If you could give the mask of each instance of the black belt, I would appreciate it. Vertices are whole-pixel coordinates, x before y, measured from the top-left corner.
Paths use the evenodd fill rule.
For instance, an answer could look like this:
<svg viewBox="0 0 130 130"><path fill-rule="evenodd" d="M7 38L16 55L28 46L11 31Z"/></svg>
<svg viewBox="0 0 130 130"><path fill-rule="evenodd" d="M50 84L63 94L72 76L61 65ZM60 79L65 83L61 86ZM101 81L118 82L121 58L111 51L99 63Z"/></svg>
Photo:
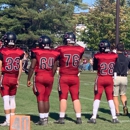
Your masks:
<svg viewBox="0 0 130 130"><path fill-rule="evenodd" d="M116 75L118 76L127 77L127 75Z"/></svg>

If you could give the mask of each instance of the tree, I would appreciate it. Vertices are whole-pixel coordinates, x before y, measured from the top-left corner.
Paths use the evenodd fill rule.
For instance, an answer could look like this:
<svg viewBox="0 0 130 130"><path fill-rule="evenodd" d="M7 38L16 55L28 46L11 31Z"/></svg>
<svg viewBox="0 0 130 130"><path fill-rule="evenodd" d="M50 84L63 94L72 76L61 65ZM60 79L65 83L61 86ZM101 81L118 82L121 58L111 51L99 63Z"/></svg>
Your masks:
<svg viewBox="0 0 130 130"><path fill-rule="evenodd" d="M83 1L81 0L32 0L0 0L0 10L1 8L0 15L0 29L1 35L8 31L14 31L18 36L18 40L22 41L22 44L24 41L27 45L28 42L32 43L33 41L38 39L38 37L44 34L49 35L54 43L60 43L62 34L67 31L74 31L74 29L76 22L74 18L73 17L74 7L76 6L81 7L85 6L81 3Z"/></svg>
<svg viewBox="0 0 130 130"><path fill-rule="evenodd" d="M91 49L96 50L98 49L98 45L101 39L107 39L113 44L115 44L115 27L116 9L116 5L115 0L97 0L94 7L90 9L87 15L86 23L86 27L87 27L82 34L83 34L81 38L87 43L88 43L88 47ZM130 30L129 26L130 20L129 11L129 7L126 6L126 1L122 0L120 4L120 40L121 40L126 44L129 44L128 36L130 35ZM126 46L129 47L130 47L129 45Z"/></svg>

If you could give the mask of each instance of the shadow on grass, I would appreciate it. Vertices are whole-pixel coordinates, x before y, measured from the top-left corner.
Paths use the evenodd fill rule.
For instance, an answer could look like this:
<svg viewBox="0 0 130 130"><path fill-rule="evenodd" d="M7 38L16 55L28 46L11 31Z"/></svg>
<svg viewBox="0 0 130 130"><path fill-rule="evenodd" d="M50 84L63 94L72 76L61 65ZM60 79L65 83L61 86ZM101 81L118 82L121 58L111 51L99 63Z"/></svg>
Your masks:
<svg viewBox="0 0 130 130"><path fill-rule="evenodd" d="M107 114L111 115L111 113L109 109L99 108L99 111L103 113L107 113ZM124 115L123 113L119 113L121 114L117 117L124 116L128 116L130 119L130 113L127 114L129 115Z"/></svg>
<svg viewBox="0 0 130 130"><path fill-rule="evenodd" d="M111 120L109 120L103 117L100 117L99 114L97 118L104 121L111 122Z"/></svg>
<svg viewBox="0 0 130 130"><path fill-rule="evenodd" d="M1 116L0 114L0 123L3 123L5 120L5 116Z"/></svg>
<svg viewBox="0 0 130 130"><path fill-rule="evenodd" d="M111 114L109 109L101 108L99 108L99 111L103 113Z"/></svg>
<svg viewBox="0 0 130 130"><path fill-rule="evenodd" d="M105 113L111 115L110 109L100 108L99 107L99 111L103 113ZM97 118L102 120L105 121L111 122L111 120L109 120L103 117L100 117L100 115L98 115Z"/></svg>
<svg viewBox="0 0 130 130"><path fill-rule="evenodd" d="M128 117L130 118L130 113L128 113Z"/></svg>
<svg viewBox="0 0 130 130"><path fill-rule="evenodd" d="M109 109L101 108L99 108L99 111L103 113L111 114ZM111 120L109 120L103 117L100 117L99 113L97 116L97 120L98 119L105 121L111 122ZM82 114L82 116L83 116L87 119L89 120L92 116L92 114L89 114L85 113L87 114Z"/></svg>
<svg viewBox="0 0 130 130"><path fill-rule="evenodd" d="M30 116L30 120L35 123L39 121L39 116L33 115L28 115Z"/></svg>
<svg viewBox="0 0 130 130"><path fill-rule="evenodd" d="M49 115L49 117L53 119L58 120L59 116L59 114L58 113L54 113L50 112ZM38 120L39 122L39 115L35 116L37 115L30 115L31 121L33 121L35 124Z"/></svg>
<svg viewBox="0 0 130 130"><path fill-rule="evenodd" d="M59 118L59 114L57 113L50 112L49 114L49 118L51 118L55 120L58 120ZM34 115L29 115L31 119L32 122L37 123L35 122L39 121L39 116L37 115L38 116ZM68 120L74 122L76 121L74 120L67 115L65 116L65 120Z"/></svg>
<svg viewBox="0 0 130 130"><path fill-rule="evenodd" d="M59 118L59 113L52 113L52 111L49 115L49 117L55 120L58 120ZM65 120L66 120L70 121L75 122L75 120L73 118L69 117L70 116L66 114L65 116Z"/></svg>
<svg viewBox="0 0 130 130"><path fill-rule="evenodd" d="M89 120L92 116L92 114L82 114L82 116L83 116L87 119ZM97 119L99 119L105 121L111 122L111 121L105 118L101 117L98 115L97 114Z"/></svg>
<svg viewBox="0 0 130 130"><path fill-rule="evenodd" d="M91 118L92 114L89 114L85 113L87 114L82 114L82 116L83 116L87 119L89 120Z"/></svg>
<svg viewBox="0 0 130 130"><path fill-rule="evenodd" d="M55 120L58 120L59 118L59 114L57 113L50 112L49 115L49 117Z"/></svg>
<svg viewBox="0 0 130 130"><path fill-rule="evenodd" d="M66 114L65 119L69 121L75 122L76 124L76 119L74 120L75 119L68 117L70 116Z"/></svg>

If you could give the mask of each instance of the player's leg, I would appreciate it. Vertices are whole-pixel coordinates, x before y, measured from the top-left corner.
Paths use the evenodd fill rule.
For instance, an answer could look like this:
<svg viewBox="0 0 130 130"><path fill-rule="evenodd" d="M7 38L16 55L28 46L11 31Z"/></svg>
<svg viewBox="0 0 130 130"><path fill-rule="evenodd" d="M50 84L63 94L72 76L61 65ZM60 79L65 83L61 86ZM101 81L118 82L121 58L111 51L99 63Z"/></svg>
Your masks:
<svg viewBox="0 0 130 130"><path fill-rule="evenodd" d="M81 104L79 99L75 99L74 101L73 99L73 104L76 115L77 121L76 119L76 124L82 124L81 115Z"/></svg>
<svg viewBox="0 0 130 130"><path fill-rule="evenodd" d="M14 85L13 85L10 87L9 96L10 108L11 112L10 110L11 114L10 112L11 115L15 115L16 107L15 94L16 96L17 90L17 81L16 83L17 79L18 78L12 78Z"/></svg>
<svg viewBox="0 0 130 130"><path fill-rule="evenodd" d="M127 81L128 83L127 77L122 77L122 81L121 79L122 83L122 85L120 87L120 96L123 107L124 115L128 115L128 111L127 102L127 98L126 94L127 88Z"/></svg>
<svg viewBox="0 0 130 130"><path fill-rule="evenodd" d="M54 79L53 77L48 77L48 82L46 79L47 82L45 84L46 86L45 87L44 100L44 124L47 124L48 123L48 119L50 106L49 98L51 93Z"/></svg>
<svg viewBox="0 0 130 130"><path fill-rule="evenodd" d="M107 86L105 88L106 97L108 102L111 113L112 117L112 123L119 123L118 119L116 115L115 104L114 106L113 95L113 79L111 78L109 78L107 84Z"/></svg>
<svg viewBox="0 0 130 130"><path fill-rule="evenodd" d="M123 107L127 106L127 98L125 93L124 95L120 95L121 100Z"/></svg>
<svg viewBox="0 0 130 130"><path fill-rule="evenodd" d="M60 124L64 124L65 113L67 108L67 99L61 98L60 98L60 103L59 107L60 107L59 119L57 123Z"/></svg>
<svg viewBox="0 0 130 130"><path fill-rule="evenodd" d="M119 116L120 115L119 106L119 98L120 86L121 80L119 76L115 77L117 78L114 78L113 82L114 80L114 89L113 93L114 91L113 95L113 99L116 111L116 115Z"/></svg>
<svg viewBox="0 0 130 130"><path fill-rule="evenodd" d="M7 77L3 76L2 77L2 82L1 91L1 95L3 99L4 109L5 116L6 118L5 122L0 124L0 126L9 126L10 124L10 110L9 97L9 88L8 83L9 85L8 81L8 77L6 76Z"/></svg>
<svg viewBox="0 0 130 130"><path fill-rule="evenodd" d="M6 119L4 123L0 124L0 126L9 126L10 124L10 108L9 99L9 95L4 95L6 96L3 96L4 107L4 111Z"/></svg>
<svg viewBox="0 0 130 130"><path fill-rule="evenodd" d="M77 76L73 76L75 77L71 77L71 80L73 81L70 82L71 86L70 85L69 89L73 103L74 110L76 114L76 120L77 118L76 123L77 124L81 124L82 123L81 116L81 104L79 98L79 77Z"/></svg>
<svg viewBox="0 0 130 130"><path fill-rule="evenodd" d="M46 99L44 102L44 120L46 121L46 125L48 123L48 119L49 115L50 104L49 100L47 101ZM44 124L45 124L45 123L44 122Z"/></svg>
<svg viewBox="0 0 130 130"><path fill-rule="evenodd" d="M15 95L11 95L13 96L9 96L10 105L11 113L10 112L11 115L15 115L16 107Z"/></svg>
<svg viewBox="0 0 130 130"><path fill-rule="evenodd" d="M33 89L35 96L36 94L37 101L37 105L39 114L39 118L40 118L38 122L37 121L36 125L44 125L44 116L45 118L44 113L44 98L45 86L44 86L40 83L37 81L38 77L34 77Z"/></svg>
<svg viewBox="0 0 130 130"><path fill-rule="evenodd" d="M99 87L101 88L98 88L98 92L99 93L95 94L93 105L93 107L92 118L91 116L90 122L88 120L88 124L89 123L96 123L96 119L97 117L98 111L100 104L101 97L103 92L103 88ZM94 121L91 122L91 119ZM94 119L95 120L93 120L93 119Z"/></svg>
<svg viewBox="0 0 130 130"><path fill-rule="evenodd" d="M119 86L114 85L114 92L113 96L114 94L113 99L114 103L116 112L116 115L119 116L120 115L119 104L119 98L118 100L119 96L118 98L119 92Z"/></svg>
<svg viewBox="0 0 130 130"><path fill-rule="evenodd" d="M95 81L94 89L94 93L95 97L94 95L93 109L93 113L91 118L90 119L89 121L88 119L88 123L92 123L95 124L96 123L97 113L98 115L98 110L100 103L100 102L104 88L104 87L102 84L103 79L102 81L98 76L97 79Z"/></svg>
<svg viewBox="0 0 130 130"><path fill-rule="evenodd" d="M121 95L120 97L122 102L124 115L128 115L128 111L127 102L127 96L125 95Z"/></svg>
<svg viewBox="0 0 130 130"><path fill-rule="evenodd" d="M68 77L67 76L63 76L61 77L60 77L59 81L59 85L58 90L60 103L59 105L60 109L59 118L56 122L53 122L59 124L64 124L65 122L64 123L65 114L67 107L67 102L69 87L67 81L68 83Z"/></svg>
<svg viewBox="0 0 130 130"><path fill-rule="evenodd" d="M45 119L44 110L44 102L39 100L37 97L37 104L39 115L39 121L34 124L39 125L44 125L44 117Z"/></svg>

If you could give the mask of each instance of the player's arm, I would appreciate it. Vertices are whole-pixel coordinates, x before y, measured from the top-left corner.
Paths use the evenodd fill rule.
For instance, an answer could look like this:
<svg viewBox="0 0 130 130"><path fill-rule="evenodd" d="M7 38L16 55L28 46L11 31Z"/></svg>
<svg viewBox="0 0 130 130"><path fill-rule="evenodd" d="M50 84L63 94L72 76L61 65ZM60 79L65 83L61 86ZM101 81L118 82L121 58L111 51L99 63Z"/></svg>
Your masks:
<svg viewBox="0 0 130 130"><path fill-rule="evenodd" d="M117 61L119 61L118 58L118 56L115 61L113 72L113 78L116 79L117 74L117 70L119 62Z"/></svg>
<svg viewBox="0 0 130 130"><path fill-rule="evenodd" d="M31 55L31 63L28 73L27 82L27 86L30 87L31 85L31 81L30 81L34 71L36 64L37 60L36 62L36 56L34 52L32 52Z"/></svg>
<svg viewBox="0 0 130 130"><path fill-rule="evenodd" d="M54 76L57 70L58 65L59 67L59 61L57 60L55 61L52 71L53 69L53 74Z"/></svg>
<svg viewBox="0 0 130 130"><path fill-rule="evenodd" d="M19 74L17 79L19 80L21 76L22 72L22 61L24 56L24 52L20 57L19 68Z"/></svg>
<svg viewBox="0 0 130 130"><path fill-rule="evenodd" d="M59 67L59 60L60 56L58 56L54 64L52 69L53 73L54 76L56 72L58 67Z"/></svg>
<svg viewBox="0 0 130 130"><path fill-rule="evenodd" d="M93 65L93 70L97 70L98 68L98 61L94 56Z"/></svg>
<svg viewBox="0 0 130 130"><path fill-rule="evenodd" d="M17 79L17 87L19 87L19 82L22 72L22 60L24 56L24 52L20 57L19 66L19 71Z"/></svg>

